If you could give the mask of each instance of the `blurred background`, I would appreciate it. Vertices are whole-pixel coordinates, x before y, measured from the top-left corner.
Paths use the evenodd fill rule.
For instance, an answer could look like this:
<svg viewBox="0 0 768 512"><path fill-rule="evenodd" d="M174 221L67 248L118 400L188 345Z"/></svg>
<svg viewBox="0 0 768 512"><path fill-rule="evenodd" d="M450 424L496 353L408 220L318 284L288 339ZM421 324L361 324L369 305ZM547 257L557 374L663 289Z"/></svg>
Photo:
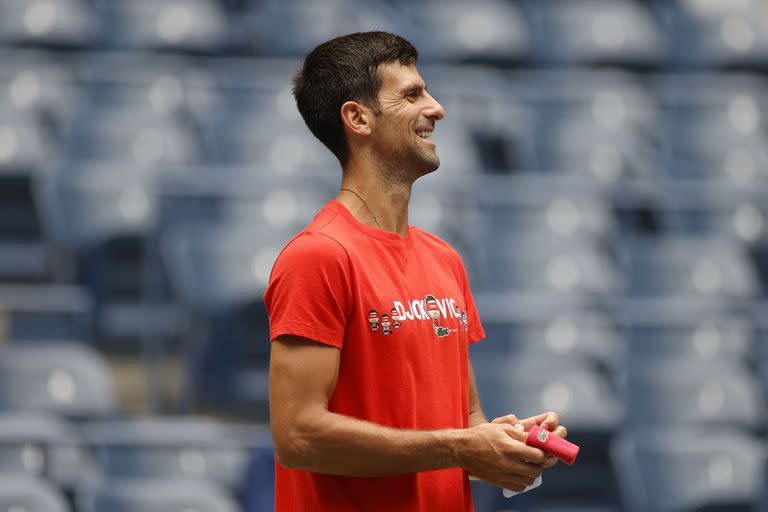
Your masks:
<svg viewBox="0 0 768 512"><path fill-rule="evenodd" d="M473 483L477 511L767 511L765 394L768 390L768 152L767 139L768 4L757 0L316 0L0 0L0 510L11 512L252 512L273 510L273 462L267 415L268 324L261 297L277 252L335 194L341 180L338 164L303 125L290 94L290 79L311 47L339 34L373 29L397 32L420 50L419 71L448 114L434 132L442 168L415 185L410 221L450 241L463 255L488 339L470 349L488 418L513 411L521 417L556 409L583 452L573 468L560 464L545 474L543 487L507 501L489 484Z"/></svg>

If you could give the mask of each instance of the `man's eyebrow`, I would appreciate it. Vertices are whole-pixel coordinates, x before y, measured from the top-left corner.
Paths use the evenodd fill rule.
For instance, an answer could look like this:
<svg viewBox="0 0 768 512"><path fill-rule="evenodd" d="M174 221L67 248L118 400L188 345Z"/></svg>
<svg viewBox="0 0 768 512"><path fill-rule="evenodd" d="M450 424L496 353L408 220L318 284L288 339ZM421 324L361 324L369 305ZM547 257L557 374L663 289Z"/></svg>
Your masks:
<svg viewBox="0 0 768 512"><path fill-rule="evenodd" d="M412 83L403 87L401 91L402 93L406 93L416 91L420 91L422 90L427 91L427 87L426 84L420 84Z"/></svg>

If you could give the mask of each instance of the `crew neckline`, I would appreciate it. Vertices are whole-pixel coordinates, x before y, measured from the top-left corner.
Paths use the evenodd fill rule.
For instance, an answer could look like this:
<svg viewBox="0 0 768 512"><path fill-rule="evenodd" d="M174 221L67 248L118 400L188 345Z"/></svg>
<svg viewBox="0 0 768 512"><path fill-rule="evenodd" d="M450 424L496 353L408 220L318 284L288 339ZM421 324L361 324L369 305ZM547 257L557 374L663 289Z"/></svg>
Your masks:
<svg viewBox="0 0 768 512"><path fill-rule="evenodd" d="M412 234L412 226L409 225L405 238L395 233L383 230L373 227L358 220L351 213L341 202L335 199L330 199L327 204L328 207L339 214L346 222L359 231L370 237L387 243L397 245L409 249L413 247L414 241Z"/></svg>

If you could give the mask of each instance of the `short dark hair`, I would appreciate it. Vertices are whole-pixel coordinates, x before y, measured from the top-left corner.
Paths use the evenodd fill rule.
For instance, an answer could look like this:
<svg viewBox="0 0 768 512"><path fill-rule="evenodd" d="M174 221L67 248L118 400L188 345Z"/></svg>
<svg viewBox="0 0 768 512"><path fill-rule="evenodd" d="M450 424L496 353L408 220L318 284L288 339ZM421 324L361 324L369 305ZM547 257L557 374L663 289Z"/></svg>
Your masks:
<svg viewBox="0 0 768 512"><path fill-rule="evenodd" d="M398 35L379 31L348 34L322 43L308 54L302 66L293 78L293 92L298 109L309 129L339 160L342 166L346 165L349 156L346 138L340 114L340 107L347 101L356 101L373 109L376 114L380 114L380 106L377 98L382 82L378 72L379 65L396 60L406 65L416 62L419 53L411 43Z"/></svg>

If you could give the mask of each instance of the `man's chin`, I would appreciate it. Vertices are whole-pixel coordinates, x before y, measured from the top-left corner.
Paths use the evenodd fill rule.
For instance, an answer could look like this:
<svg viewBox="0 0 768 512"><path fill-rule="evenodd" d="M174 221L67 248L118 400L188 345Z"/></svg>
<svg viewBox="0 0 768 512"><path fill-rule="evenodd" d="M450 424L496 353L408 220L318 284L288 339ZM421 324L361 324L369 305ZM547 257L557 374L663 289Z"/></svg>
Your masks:
<svg viewBox="0 0 768 512"><path fill-rule="evenodd" d="M430 160L429 162L424 162L424 163L419 170L419 176L423 176L431 173L435 171L439 168L440 164L439 158L435 157L434 160Z"/></svg>

